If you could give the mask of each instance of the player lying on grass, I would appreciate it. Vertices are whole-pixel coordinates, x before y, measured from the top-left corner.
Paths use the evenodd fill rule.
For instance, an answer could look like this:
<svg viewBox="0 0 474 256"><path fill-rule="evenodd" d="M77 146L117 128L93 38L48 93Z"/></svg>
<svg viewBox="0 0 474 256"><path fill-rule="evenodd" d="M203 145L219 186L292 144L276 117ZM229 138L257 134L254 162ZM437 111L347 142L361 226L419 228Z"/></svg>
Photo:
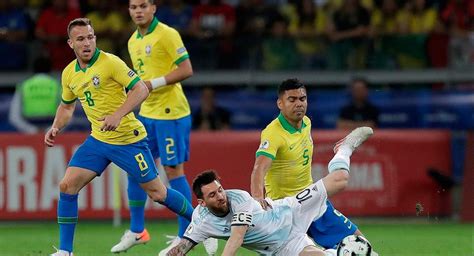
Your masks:
<svg viewBox="0 0 474 256"><path fill-rule="evenodd" d="M211 171L204 172L197 176L193 183L193 190L197 197L199 205L194 209L192 221L179 244L166 255L183 255L189 251L197 244L209 237L219 238L227 240L223 255L235 255L237 250L241 246L263 255L313 255L317 256L330 255L336 255L336 251L332 248L325 251L318 248L306 233L311 223L323 215L327 208L326 201L328 197L344 190L348 183L350 166L350 156L355 149L374 133L370 127L362 127L354 130L339 143L334 148L335 155L329 164L329 174L317 182L310 185L296 195L278 200L267 199L270 209L264 210L259 202L251 197L248 192L241 190L224 190L215 172ZM350 155L341 155L342 152ZM330 167L340 166L336 169Z"/></svg>

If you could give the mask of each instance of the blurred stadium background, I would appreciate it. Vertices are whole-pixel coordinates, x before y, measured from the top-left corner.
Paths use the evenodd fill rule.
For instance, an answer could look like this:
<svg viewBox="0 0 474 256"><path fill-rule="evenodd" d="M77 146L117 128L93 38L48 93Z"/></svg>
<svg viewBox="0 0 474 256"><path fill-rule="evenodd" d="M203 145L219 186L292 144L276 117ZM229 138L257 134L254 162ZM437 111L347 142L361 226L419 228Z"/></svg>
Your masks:
<svg viewBox="0 0 474 256"><path fill-rule="evenodd" d="M348 85L353 77L361 77L369 81L369 101L379 110L376 135L353 156L350 188L332 200L338 209L357 223L381 255L474 255L474 129L474 1L470 0L194 0L158 0L157 18L179 30L190 54L196 75L182 83L194 114L205 104L219 106L224 130L209 130L210 126L196 123L191 138L191 158L186 168L189 179L204 169L211 168L219 171L225 187L249 189L251 169L259 142L259 131L277 115L275 87L286 78L297 77L308 86L308 116L312 119L315 150L312 169L315 180L325 174L333 145L345 132L336 129L342 108L352 100ZM11 105L16 87L32 76L36 60L47 58L52 62L52 76L59 79L61 69L75 57L66 44L66 25L73 18L85 16L91 19L96 30L98 47L128 60L126 43L133 30L125 0L0 0L0 168L0 255L46 255L57 242L56 210L57 186L73 151L88 134L88 124L79 105L72 123L54 148L44 148L42 130L27 129L17 121ZM76 244L77 255L105 255L127 226L125 174L112 168L80 193L80 215ZM176 226L171 213L156 205L148 204L147 218L153 239L150 244L131 250L127 255L155 254L165 246L164 234L175 234ZM201 255L205 252L198 247L191 255ZM253 255L244 250L240 255Z"/></svg>

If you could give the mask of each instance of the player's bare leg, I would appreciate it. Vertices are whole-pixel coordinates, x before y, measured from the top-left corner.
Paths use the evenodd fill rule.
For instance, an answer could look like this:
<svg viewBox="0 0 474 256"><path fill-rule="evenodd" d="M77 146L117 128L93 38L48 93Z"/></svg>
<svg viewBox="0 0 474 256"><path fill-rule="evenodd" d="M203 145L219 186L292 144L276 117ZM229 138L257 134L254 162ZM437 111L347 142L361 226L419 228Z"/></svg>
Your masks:
<svg viewBox="0 0 474 256"><path fill-rule="evenodd" d="M76 167L68 167L64 176L59 185L60 192L68 194L77 194L80 190L97 176L97 173L87 169Z"/></svg>
<svg viewBox="0 0 474 256"><path fill-rule="evenodd" d="M297 255L302 256L325 256L326 254L320 249L314 246L307 246Z"/></svg>
<svg viewBox="0 0 474 256"><path fill-rule="evenodd" d="M60 246L56 253L52 254L54 256L67 256L72 255L75 228L78 218L78 194L81 189L97 176L97 173L87 169L75 167L68 167L64 176L59 185L60 194L58 204L58 213L57 217L60 231Z"/></svg>

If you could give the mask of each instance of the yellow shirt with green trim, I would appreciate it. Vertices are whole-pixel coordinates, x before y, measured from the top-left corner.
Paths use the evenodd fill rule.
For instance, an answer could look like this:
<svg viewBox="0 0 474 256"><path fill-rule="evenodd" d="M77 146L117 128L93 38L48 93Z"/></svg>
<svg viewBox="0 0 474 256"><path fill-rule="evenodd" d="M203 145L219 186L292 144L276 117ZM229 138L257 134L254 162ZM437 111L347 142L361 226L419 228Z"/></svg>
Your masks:
<svg viewBox="0 0 474 256"><path fill-rule="evenodd" d="M178 67L176 66L190 57L184 45L178 32L172 28L154 18L146 34L141 36L138 29L133 33L128 42L128 50L133 64L133 68L143 80L148 80L166 75ZM175 120L190 115L190 107L182 88L180 82L164 86L153 90L145 101L141 104L140 115L148 118L164 120Z"/></svg>
<svg viewBox="0 0 474 256"><path fill-rule="evenodd" d="M289 196L294 196L308 186L313 183L311 171L313 148L313 141L311 135L311 120L306 116L304 117L301 129L297 129L290 125L281 113L277 118L270 123L261 133L261 143L256 153L257 157L262 155L270 158L273 160L270 168L265 175L265 183L266 197L273 199L280 199Z"/></svg>
<svg viewBox="0 0 474 256"><path fill-rule="evenodd" d="M91 135L98 140L107 143L119 145L124 145L136 142L146 137L146 131L141 122L137 120L135 116L132 112L123 117L119 125L115 131L100 131L103 122L97 120L105 116L113 114L125 101L127 96L124 88L131 89L140 79L123 61L116 56L96 49L96 50L90 62L86 68L81 69L77 60L72 61L63 71L62 76L62 102L66 104L72 104L78 97L92 128Z"/></svg>

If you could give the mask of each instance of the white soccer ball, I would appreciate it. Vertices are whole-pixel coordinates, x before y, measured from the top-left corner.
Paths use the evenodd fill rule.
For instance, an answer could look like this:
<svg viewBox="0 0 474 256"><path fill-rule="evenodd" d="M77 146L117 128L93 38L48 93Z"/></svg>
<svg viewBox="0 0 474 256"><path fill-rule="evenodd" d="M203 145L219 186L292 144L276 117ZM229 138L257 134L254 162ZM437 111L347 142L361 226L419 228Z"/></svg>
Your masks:
<svg viewBox="0 0 474 256"><path fill-rule="evenodd" d="M351 235L346 237L338 244L337 249L337 256L369 256L373 255L372 252L372 247L368 240L365 238L361 236L353 235Z"/></svg>

